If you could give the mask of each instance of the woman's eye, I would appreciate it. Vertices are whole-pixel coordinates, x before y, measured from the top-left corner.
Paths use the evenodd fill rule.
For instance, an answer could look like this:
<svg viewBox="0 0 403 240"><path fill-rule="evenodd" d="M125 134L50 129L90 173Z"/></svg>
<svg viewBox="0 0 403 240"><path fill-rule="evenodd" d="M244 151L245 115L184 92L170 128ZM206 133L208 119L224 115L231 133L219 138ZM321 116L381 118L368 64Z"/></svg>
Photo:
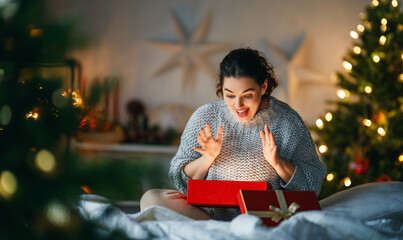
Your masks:
<svg viewBox="0 0 403 240"><path fill-rule="evenodd" d="M234 98L234 96L228 95L225 96L228 98L232 98L230 99Z"/></svg>
<svg viewBox="0 0 403 240"><path fill-rule="evenodd" d="M245 97L246 99L250 99L254 96L250 95L246 95Z"/></svg>

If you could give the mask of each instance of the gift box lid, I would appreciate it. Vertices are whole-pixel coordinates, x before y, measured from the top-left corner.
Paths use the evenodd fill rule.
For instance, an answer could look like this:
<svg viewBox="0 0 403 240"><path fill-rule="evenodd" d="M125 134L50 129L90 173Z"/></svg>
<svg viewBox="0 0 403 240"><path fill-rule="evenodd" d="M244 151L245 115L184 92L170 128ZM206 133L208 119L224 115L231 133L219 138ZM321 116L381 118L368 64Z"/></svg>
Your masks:
<svg viewBox="0 0 403 240"><path fill-rule="evenodd" d="M271 206L280 210L284 210L289 209L291 205L296 206L292 203L294 203L298 205L296 212L306 211L311 210L321 210L315 191L297 191L279 190L275 191L271 190L266 191L248 190L240 190L237 196L241 213L254 215L258 216L262 219L263 223L269 226L275 226L285 218L282 218L278 221L273 221L273 218L270 213L274 212ZM283 201L283 204L280 204L280 201ZM283 200L279 199L279 194L281 199Z"/></svg>
<svg viewBox="0 0 403 240"><path fill-rule="evenodd" d="M256 190L264 190L271 189L271 187L267 182L245 181L234 181L212 180L188 180L187 193L187 203L190 204L200 206L206 206L229 207L237 207L239 206L237 198L237 195L241 189Z"/></svg>

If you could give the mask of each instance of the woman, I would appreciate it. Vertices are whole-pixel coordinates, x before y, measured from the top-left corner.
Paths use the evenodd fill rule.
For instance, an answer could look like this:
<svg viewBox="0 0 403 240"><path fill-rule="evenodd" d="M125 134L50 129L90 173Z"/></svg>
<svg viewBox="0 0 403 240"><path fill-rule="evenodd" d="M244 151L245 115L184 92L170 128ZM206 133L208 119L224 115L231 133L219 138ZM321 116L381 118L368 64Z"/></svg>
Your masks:
<svg viewBox="0 0 403 240"><path fill-rule="evenodd" d="M179 191L169 190L151 190L144 194L141 201L141 210L151 205L162 205L194 219L207 219L230 220L240 213L238 209L232 208L200 208L186 204L187 179L255 181L266 181L275 189L314 191L318 194L326 171L319 159L310 134L299 115L286 104L271 96L272 92L278 85L274 75L273 68L267 61L263 54L255 50L247 48L232 50L221 62L219 80L217 86L217 95L223 97L223 101L206 104L195 111L189 120L181 138L181 143L176 155L172 160L169 175L171 181Z"/></svg>

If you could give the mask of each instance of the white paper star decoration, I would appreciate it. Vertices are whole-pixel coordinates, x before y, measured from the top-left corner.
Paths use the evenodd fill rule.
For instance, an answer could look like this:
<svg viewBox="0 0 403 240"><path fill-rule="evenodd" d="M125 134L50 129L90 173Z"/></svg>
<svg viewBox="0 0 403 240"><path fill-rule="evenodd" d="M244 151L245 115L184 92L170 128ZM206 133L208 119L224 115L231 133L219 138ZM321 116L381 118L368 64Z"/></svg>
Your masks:
<svg viewBox="0 0 403 240"><path fill-rule="evenodd" d="M321 84L325 83L326 76L313 70L307 66L307 63L311 38L304 38L295 53L290 57L282 50L269 41L267 40L266 42L268 50L267 55L268 60L274 65L276 75L279 79L279 88L274 91L274 95L280 99L287 102L289 105L294 106L296 94L299 88L303 84Z"/></svg>
<svg viewBox="0 0 403 240"><path fill-rule="evenodd" d="M162 41L153 41L150 43L161 49L172 53L171 57L154 73L155 77L159 76L180 66L182 70L182 74L183 90L190 85L194 85L195 81L195 72L196 68L202 69L213 76L215 76L216 72L212 66L208 63L207 58L210 54L227 47L227 44L219 43L209 43L205 41L206 35L211 19L211 14L207 14L200 24L191 34L187 34L177 15L173 12L172 14L176 33L178 41L176 42Z"/></svg>

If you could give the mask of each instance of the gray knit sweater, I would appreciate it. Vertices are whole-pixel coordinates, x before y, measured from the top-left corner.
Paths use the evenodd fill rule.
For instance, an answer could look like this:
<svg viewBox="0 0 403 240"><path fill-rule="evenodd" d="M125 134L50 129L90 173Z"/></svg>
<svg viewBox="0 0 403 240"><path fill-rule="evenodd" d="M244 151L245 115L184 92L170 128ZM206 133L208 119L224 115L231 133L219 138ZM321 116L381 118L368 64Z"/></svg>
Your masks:
<svg viewBox="0 0 403 240"><path fill-rule="evenodd" d="M259 112L247 123L239 123L224 101L216 102L204 105L195 111L189 120L181 138L181 144L175 156L172 160L169 172L169 179L179 191L186 194L188 177L184 173L183 168L186 164L201 157L201 154L192 149L196 146L200 147L197 140L197 135L201 127L205 128L206 122L210 124L213 136L216 137L218 127L223 125L224 129L221 152L211 166L205 179L210 180L266 181L275 189L296 190L315 191L319 194L326 171L317 154L316 149L310 134L299 115L286 104L271 96L268 107ZM280 156L296 166L295 172L289 182L285 183L266 160L263 155L261 138L259 132L265 124L269 124L269 129L273 134L277 147ZM225 208L204 208L216 219L229 220L239 214L239 209Z"/></svg>

